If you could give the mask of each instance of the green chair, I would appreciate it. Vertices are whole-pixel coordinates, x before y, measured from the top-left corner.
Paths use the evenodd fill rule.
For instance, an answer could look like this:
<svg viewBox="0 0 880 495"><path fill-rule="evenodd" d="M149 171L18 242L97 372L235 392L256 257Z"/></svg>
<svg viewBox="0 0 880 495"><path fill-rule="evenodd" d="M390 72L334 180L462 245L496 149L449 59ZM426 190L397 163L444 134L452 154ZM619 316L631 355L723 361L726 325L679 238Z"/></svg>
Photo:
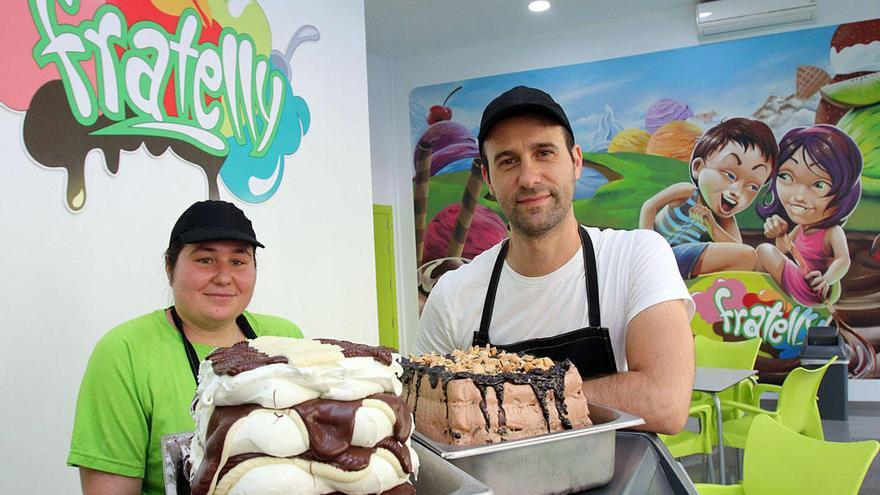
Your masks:
<svg viewBox="0 0 880 495"><path fill-rule="evenodd" d="M742 485L725 485L695 484L699 495L782 495L786 494L809 495L856 495L873 460L880 448L880 443L874 440L854 442L830 442L811 438L795 433L767 416L762 415L755 418L745 447L744 474Z"/></svg>
<svg viewBox="0 0 880 495"><path fill-rule="evenodd" d="M698 335L694 337L695 355L695 367L706 367L742 369L753 369L762 340L757 338L733 342L720 341ZM718 394L718 399L749 403L753 402L753 390L756 383L756 377L751 377L739 384ZM714 403L710 395L696 392L694 399L695 403L706 404L713 408ZM722 404L722 419L728 419L742 415L731 409L727 408Z"/></svg>
<svg viewBox="0 0 880 495"><path fill-rule="evenodd" d="M711 439L707 432L711 430L714 419L711 406L704 404L692 404L689 411L689 416L697 417L700 422L700 432L694 432L686 430L674 435L658 435L667 447L671 455L676 458L694 454L711 454L713 446Z"/></svg>
<svg viewBox="0 0 880 495"><path fill-rule="evenodd" d="M778 392L779 398L775 412L766 410L752 404L722 400L722 407L727 406L743 412L743 416L724 421L722 427L724 444L737 448L745 448L750 428L757 415L766 415L795 432L814 439L825 440L817 400L817 392L826 371L835 360L836 356L822 367L815 369L796 368L789 373L782 386L759 384L754 391L759 394L769 390ZM757 395L756 402L761 395Z"/></svg>

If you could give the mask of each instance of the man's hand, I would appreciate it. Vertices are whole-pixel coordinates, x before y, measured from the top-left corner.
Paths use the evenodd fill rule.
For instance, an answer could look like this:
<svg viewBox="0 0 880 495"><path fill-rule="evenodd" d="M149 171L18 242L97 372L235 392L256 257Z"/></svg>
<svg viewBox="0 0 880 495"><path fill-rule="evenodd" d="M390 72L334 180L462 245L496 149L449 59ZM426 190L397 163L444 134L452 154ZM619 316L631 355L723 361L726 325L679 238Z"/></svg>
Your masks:
<svg viewBox="0 0 880 495"><path fill-rule="evenodd" d="M124 476L86 468L80 466L80 473L82 490L84 495L140 495L142 486L142 479Z"/></svg>
<svg viewBox="0 0 880 495"><path fill-rule="evenodd" d="M672 300L660 303L643 310L631 320L627 328L626 353L629 371L585 381L582 388L588 400L617 408L644 418L647 423L640 429L673 435L682 430L687 420L694 375L694 346L686 309L682 300Z"/></svg>

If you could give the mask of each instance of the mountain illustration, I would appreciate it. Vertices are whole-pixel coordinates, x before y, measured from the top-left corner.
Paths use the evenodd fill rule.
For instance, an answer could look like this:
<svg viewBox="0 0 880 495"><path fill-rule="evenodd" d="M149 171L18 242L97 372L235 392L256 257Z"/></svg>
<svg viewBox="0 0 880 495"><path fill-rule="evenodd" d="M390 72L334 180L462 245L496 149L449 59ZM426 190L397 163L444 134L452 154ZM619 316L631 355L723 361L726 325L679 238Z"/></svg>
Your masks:
<svg viewBox="0 0 880 495"><path fill-rule="evenodd" d="M794 94L782 97L771 94L758 109L753 112L752 117L767 124L773 131L778 140L789 130L795 127L812 125L815 120L817 97L806 99L799 98Z"/></svg>
<svg viewBox="0 0 880 495"><path fill-rule="evenodd" d="M587 132L586 137L581 143L583 150L587 152L602 152L607 151L608 146L613 137L623 129L623 126L615 119L614 112L610 105L606 104L603 113L591 116L599 119L589 118L597 122L593 130Z"/></svg>

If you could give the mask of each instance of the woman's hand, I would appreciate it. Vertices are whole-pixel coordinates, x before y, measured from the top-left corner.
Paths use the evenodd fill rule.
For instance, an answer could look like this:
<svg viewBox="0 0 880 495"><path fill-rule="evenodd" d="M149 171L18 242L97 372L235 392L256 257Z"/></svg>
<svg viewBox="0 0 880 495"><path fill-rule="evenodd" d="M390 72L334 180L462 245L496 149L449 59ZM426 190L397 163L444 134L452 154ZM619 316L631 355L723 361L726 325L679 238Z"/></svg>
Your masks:
<svg viewBox="0 0 880 495"><path fill-rule="evenodd" d="M764 221L764 235L769 239L775 239L785 235L788 231L788 223L778 215L773 215Z"/></svg>
<svg viewBox="0 0 880 495"><path fill-rule="evenodd" d="M823 299L827 298L828 293L831 286L829 279L826 274L816 270L806 273L805 278L810 285L811 289Z"/></svg>

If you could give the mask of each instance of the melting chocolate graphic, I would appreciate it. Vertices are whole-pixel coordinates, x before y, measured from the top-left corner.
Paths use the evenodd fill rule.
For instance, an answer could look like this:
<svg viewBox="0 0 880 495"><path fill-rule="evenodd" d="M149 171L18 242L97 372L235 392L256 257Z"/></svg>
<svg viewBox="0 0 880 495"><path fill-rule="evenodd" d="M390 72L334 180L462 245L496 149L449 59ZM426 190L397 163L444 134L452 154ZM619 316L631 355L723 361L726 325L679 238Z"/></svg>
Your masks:
<svg viewBox="0 0 880 495"><path fill-rule="evenodd" d="M90 151L97 149L103 152L107 171L113 175L118 173L121 151L133 152L143 144L150 155L157 157L169 151L181 158L203 169L208 178L209 199L219 199L219 191L217 182L219 171L225 160L225 156L214 156L188 143L168 138L123 135L113 136L92 135L90 134L115 122L102 115L91 126L83 126L74 118L61 79L46 82L34 95L25 116L23 127L23 138L26 149L33 159L48 168L62 168L67 170L67 181L66 202L71 211L80 211L84 206L87 198L84 174L85 159Z"/></svg>
<svg viewBox="0 0 880 495"><path fill-rule="evenodd" d="M404 370L401 380L408 390L414 378L416 382L415 387L416 395L413 407L413 415L415 415L421 383L424 376L428 376L431 388L436 388L437 384L442 381L444 399L447 403L447 419L448 417L448 383L453 380L470 378L477 387L481 396L479 406L486 423L486 431L491 427L486 399L486 389L491 386L496 394L499 410L499 434L503 436L507 434L506 423L506 414L504 410L504 384L530 385L539 403L548 433L551 432L550 417L547 401L547 393L553 391L554 403L561 423L564 429L571 429L572 426L564 400L564 378L571 364L568 360L556 364L547 371L533 370L526 372L504 372L493 375L472 373L467 371L453 372L441 366L431 366L415 363L405 358L401 359ZM445 357L452 359L451 354Z"/></svg>

